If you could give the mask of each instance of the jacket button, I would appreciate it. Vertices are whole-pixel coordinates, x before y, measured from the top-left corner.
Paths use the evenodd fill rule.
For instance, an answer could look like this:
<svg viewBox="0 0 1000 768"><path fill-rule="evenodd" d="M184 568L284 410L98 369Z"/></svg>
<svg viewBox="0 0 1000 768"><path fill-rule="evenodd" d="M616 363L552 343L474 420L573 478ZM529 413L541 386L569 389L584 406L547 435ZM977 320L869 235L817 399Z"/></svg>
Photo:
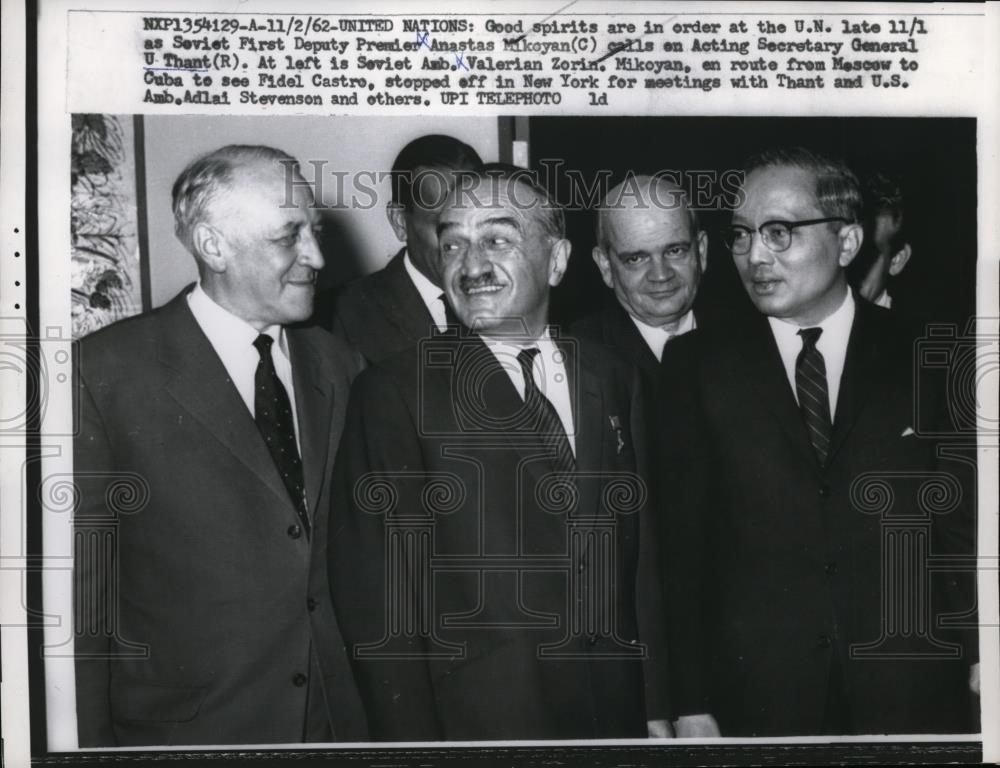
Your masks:
<svg viewBox="0 0 1000 768"><path fill-rule="evenodd" d="M834 575L837 571L837 562L828 562L825 566L824 570L827 574Z"/></svg>
<svg viewBox="0 0 1000 768"><path fill-rule="evenodd" d="M830 485L824 484L819 487L818 492L820 497L825 498L829 497L831 492Z"/></svg>
<svg viewBox="0 0 1000 768"><path fill-rule="evenodd" d="M817 639L817 646L821 648L826 648L830 647L832 643L831 638L827 635L820 635Z"/></svg>
<svg viewBox="0 0 1000 768"><path fill-rule="evenodd" d="M297 687L303 687L307 682L307 675L300 673L296 673L292 679L292 683Z"/></svg>
<svg viewBox="0 0 1000 768"><path fill-rule="evenodd" d="M310 596L307 600L307 609L311 612L315 611L318 606L318 601Z"/></svg>
<svg viewBox="0 0 1000 768"><path fill-rule="evenodd" d="M292 539L297 539L301 537L302 533L301 527L297 524L294 524L288 527L287 532L288 537Z"/></svg>

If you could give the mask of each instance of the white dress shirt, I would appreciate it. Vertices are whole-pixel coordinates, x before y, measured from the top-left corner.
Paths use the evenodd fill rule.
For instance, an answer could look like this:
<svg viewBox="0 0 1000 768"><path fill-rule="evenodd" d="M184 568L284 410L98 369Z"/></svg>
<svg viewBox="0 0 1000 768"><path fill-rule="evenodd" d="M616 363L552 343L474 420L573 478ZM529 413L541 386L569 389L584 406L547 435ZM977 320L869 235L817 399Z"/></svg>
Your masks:
<svg viewBox="0 0 1000 768"><path fill-rule="evenodd" d="M835 418L836 408L850 333L855 313L855 302L852 294L849 289L840 307L820 323L808 327L820 327L822 331L816 346L824 359L829 397L831 417ZM777 344L790 386L797 402L798 397L795 381L795 366L797 358L802 349L802 339L797 332L803 328L775 317L768 317L768 321Z"/></svg>
<svg viewBox="0 0 1000 768"><path fill-rule="evenodd" d="M891 309L892 303L892 299L885 288L882 293L872 302L877 306L887 309Z"/></svg>
<svg viewBox="0 0 1000 768"><path fill-rule="evenodd" d="M676 331L672 333L660 327L647 325L633 316L629 315L640 334L658 361L662 361L663 350L667 342L672 338L696 329L696 324L693 310L689 310L678 323Z"/></svg>
<svg viewBox="0 0 1000 768"><path fill-rule="evenodd" d="M525 396L525 384L521 366L517 358L519 352L523 349L537 346L541 352L534 357L532 371L535 383L539 390L554 407L565 430L572 452L576 455L575 440L575 431L570 390L565 364L565 356L555 343L547 330L533 343L512 344L501 340L482 338L510 379L522 400Z"/></svg>
<svg viewBox="0 0 1000 768"><path fill-rule="evenodd" d="M215 302L202 288L199 282L187 297L189 306L196 321L208 339L253 418L255 393L255 377L260 355L253 343L259 334L257 330ZM291 363L289 359L286 334L280 324L266 327L262 332L271 336L275 341L271 348L272 358L277 375L285 389L290 401L297 444L301 450Z"/></svg>
<svg viewBox="0 0 1000 768"><path fill-rule="evenodd" d="M444 332L447 326L447 322L444 301L441 297L443 290L426 277L412 262L407 251L404 255L404 266L410 278L422 299L439 331Z"/></svg>

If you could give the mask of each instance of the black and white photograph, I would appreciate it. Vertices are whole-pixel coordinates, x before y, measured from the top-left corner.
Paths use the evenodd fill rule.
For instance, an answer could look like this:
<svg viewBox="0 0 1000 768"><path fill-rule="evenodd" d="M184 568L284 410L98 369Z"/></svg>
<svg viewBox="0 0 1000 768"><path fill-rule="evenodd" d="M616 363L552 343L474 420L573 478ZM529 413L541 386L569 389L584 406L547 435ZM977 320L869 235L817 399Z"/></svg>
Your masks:
<svg viewBox="0 0 1000 768"><path fill-rule="evenodd" d="M65 82L36 84L36 107L64 100L58 119L26 119L39 138L21 211L31 233L18 264L30 297L25 322L3 314L7 365L26 381L27 403L5 408L3 736L7 763L33 765L244 760L248 763L588 765L982 762L996 750L996 227L984 223L996 201L995 107L915 109L887 85L884 109L821 109L820 94L794 93L796 108L697 109L710 98L712 65L660 85L685 93L682 108L533 109L533 102L479 100L479 109L454 114L431 97L460 87L482 98L474 42L488 30L507 49L549 55L562 34L586 49L591 17L613 34L631 25L635 39L606 46L591 42L592 63L549 92L580 99L593 82L614 100L631 72L668 78L664 34L755 67L733 41L759 24L761 58L777 54L790 72L817 38L866 40L875 24L924 45L912 8L823 30L769 5L765 21L739 21L733 3L715 16L670 3L546 11L523 23L507 8L420 22L415 39L395 53L380 33L410 40L407 12L266 14L268 29L190 9L144 16L142 86L96 97L73 28L118 30L133 22L130 10L75 16L61 10ZM386 58L384 91L356 85L367 110L296 110L281 102L267 76L303 93L339 55L374 82ZM187 87L188 77L217 100L220 73L271 57L295 73L226 76L242 93L273 94L245 108L214 108ZM444 72L408 69L453 32L470 32ZM828 88L820 55L783 89ZM405 91L427 98L415 111L380 101ZM493 60L489 76L499 94L512 74Z"/></svg>

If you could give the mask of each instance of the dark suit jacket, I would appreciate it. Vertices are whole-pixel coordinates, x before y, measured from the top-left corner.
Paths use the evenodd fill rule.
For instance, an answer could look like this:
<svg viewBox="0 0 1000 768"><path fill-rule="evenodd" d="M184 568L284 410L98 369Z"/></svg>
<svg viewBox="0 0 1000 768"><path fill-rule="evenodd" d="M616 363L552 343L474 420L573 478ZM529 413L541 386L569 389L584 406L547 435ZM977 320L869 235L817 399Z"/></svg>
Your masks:
<svg viewBox="0 0 1000 768"><path fill-rule="evenodd" d="M295 509L252 417L187 305L186 291L163 308L120 322L81 341L79 352L80 385L76 404L81 420L73 456L81 500L76 515L76 634L79 743L86 746L237 744L302 741L308 717L308 736L355 740L365 738L366 724L328 593L326 571L329 478L343 422L349 385L359 362L322 329L289 330L306 491L314 530L310 541L298 528Z"/></svg>
<svg viewBox="0 0 1000 768"><path fill-rule="evenodd" d="M943 612L968 610L974 603L960 574L940 573L930 577L920 555L974 554L970 509L958 502L963 470L959 461L947 466L936 456L936 441L906 433L915 423L914 391L920 394L922 418L941 409L940 393L923 378L915 391L910 347L895 330L885 311L859 301L848 347L827 463L819 467L766 319L762 318L724 338L702 339L687 389L675 380L662 428L672 435L662 473L675 492L661 531L665 588L671 619L671 693L678 714L713 712L724 735L779 736L823 733L831 680L841 679L855 734L968 731L965 679L975 646L974 631L959 639L933 619ZM916 554L905 582L899 574L908 549ZM933 500L926 494L935 485L942 494ZM901 591L886 594L891 583Z"/></svg>
<svg viewBox="0 0 1000 768"><path fill-rule="evenodd" d="M434 327L432 318L405 268L403 247L385 268L347 285L336 297L332 330L334 335L344 339L362 354L368 363L379 362L417 343L431 334Z"/></svg>
<svg viewBox="0 0 1000 768"><path fill-rule="evenodd" d="M564 343L577 428L577 493L556 481L549 451L523 423L523 402L490 351L478 338L449 333L366 370L356 381L335 474L336 495L331 530L331 590L354 661L374 738L423 740L642 737L646 733L642 667L636 610L639 517L644 516L637 481L640 411L631 370L595 345Z"/></svg>
<svg viewBox="0 0 1000 768"><path fill-rule="evenodd" d="M645 430L647 441L646 451L652 467L661 467L665 460L661 452L672 436L659 427L663 393L675 389L671 382L676 376L683 382L690 374L691 363L701 332L696 329L670 339L665 346L662 359L658 360L623 307L614 299L608 299L601 310L578 320L570 326L570 334L575 337L594 341L602 345L638 371L642 389L644 412L648 423L658 426ZM675 489L662 484L662 473L653 470L648 478L650 491L649 539L658 539L664 534L658 530L663 524L663 510L670 502ZM655 664L649 673L664 676L647 687L647 706L654 711L668 711L672 708L669 698L670 689L666 664ZM663 600L659 585L649 586L652 582L661 580L659 559L663 556L654 546L645 564L650 570L640 599L654 602ZM668 642L666 636L646 633L648 641L656 648L660 657L666 659ZM653 624L649 630L655 634L662 625ZM674 618L666 614L665 621L669 622Z"/></svg>
<svg viewBox="0 0 1000 768"><path fill-rule="evenodd" d="M665 347L662 360L658 360L627 313L617 301L610 301L598 312L587 316L570 325L569 333L575 337L589 339L601 343L625 361L635 366L640 372L644 386L648 388L646 404L647 409L659 393L658 383L663 371L685 364L686 355L673 353L679 341L697 334L697 329L670 339ZM697 322L701 324L701 314L696 314Z"/></svg>

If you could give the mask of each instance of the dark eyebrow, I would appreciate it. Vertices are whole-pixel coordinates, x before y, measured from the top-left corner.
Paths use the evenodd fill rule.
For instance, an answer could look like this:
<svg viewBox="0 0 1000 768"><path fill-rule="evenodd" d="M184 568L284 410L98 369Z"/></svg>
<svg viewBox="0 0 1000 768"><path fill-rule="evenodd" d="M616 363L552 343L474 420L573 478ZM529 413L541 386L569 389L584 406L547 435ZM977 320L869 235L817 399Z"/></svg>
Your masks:
<svg viewBox="0 0 1000 768"><path fill-rule="evenodd" d="M440 238L440 235L449 229L452 229L458 226L458 224L454 222L442 222L437 225L436 229L436 233Z"/></svg>

